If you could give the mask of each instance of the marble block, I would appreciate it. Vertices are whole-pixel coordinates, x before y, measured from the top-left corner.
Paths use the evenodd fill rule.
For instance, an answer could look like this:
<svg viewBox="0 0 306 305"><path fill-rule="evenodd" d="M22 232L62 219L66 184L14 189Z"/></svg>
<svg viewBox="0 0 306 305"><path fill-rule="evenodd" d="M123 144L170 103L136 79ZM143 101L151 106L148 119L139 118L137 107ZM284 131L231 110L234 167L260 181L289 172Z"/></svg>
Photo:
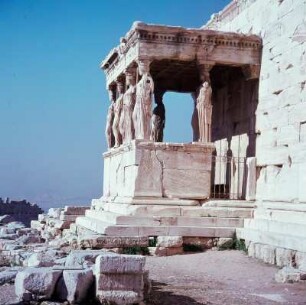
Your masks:
<svg viewBox="0 0 306 305"><path fill-rule="evenodd" d="M214 145L210 143L202 143L196 142L187 144L171 143L159 143L147 141L134 140L129 144L112 149L104 154L104 200L110 202L118 198L130 198L134 199L141 198L145 199L150 198L159 199L163 198L192 199L205 199L209 197L210 193L211 154L214 149Z"/></svg>

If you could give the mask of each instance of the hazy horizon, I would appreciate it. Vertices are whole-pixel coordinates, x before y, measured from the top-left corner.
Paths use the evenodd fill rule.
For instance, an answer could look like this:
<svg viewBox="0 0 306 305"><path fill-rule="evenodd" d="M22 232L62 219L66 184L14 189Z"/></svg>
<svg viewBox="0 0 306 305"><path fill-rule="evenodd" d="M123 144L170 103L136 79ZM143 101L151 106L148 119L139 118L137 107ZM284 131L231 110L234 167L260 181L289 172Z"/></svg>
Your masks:
<svg viewBox="0 0 306 305"><path fill-rule="evenodd" d="M0 76L2 87L0 91L0 144L0 198L8 197L12 200L26 200L37 204L44 209L72 204L79 205L89 205L92 198L98 198L102 196L103 153L106 149L104 134L106 114L109 103L104 74L98 66L112 48L119 44L120 37L124 36L134 21L198 28L207 22L212 14L218 12L231 1L219 0L214 1L194 0L192 4L189 0L167 1L162 0L145 2L117 0L111 1L62 1L12 0L0 2L0 25L3 30L0 34L1 41L0 56L1 71ZM190 123L192 108L192 98L185 94L166 93L164 99L166 110L166 119L165 140L175 142L190 142L192 138Z"/></svg>

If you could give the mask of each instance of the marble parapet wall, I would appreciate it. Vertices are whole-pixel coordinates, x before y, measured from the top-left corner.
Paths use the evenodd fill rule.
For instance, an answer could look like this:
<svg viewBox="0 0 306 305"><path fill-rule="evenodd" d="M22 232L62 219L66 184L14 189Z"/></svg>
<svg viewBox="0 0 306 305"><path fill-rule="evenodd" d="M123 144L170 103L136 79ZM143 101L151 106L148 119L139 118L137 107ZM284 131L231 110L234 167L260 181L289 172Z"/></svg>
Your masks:
<svg viewBox="0 0 306 305"><path fill-rule="evenodd" d="M210 196L211 154L214 149L214 144L194 143L188 144L147 142L145 141L134 140L128 145L124 145L118 148L110 150L104 154L104 187L103 194L104 200L109 202L115 200L124 202L137 203L137 199L146 199L147 204L151 198L156 205L157 199L188 199L201 200L206 199Z"/></svg>

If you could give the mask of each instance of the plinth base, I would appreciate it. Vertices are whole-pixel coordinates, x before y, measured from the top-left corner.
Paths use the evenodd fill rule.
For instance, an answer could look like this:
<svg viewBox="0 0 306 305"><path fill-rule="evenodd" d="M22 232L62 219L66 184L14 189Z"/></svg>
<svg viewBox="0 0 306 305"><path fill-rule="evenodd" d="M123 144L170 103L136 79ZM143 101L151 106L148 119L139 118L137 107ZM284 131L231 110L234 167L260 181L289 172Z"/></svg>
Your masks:
<svg viewBox="0 0 306 305"><path fill-rule="evenodd" d="M149 204L162 204L159 200L165 198L177 200L177 204L196 205L189 200L203 200L209 198L210 193L211 169L211 156L215 146L211 143L192 143L188 144L147 142L135 140L128 144L118 148L112 149L104 154L104 183L103 196L105 201L110 202L114 201L118 197L123 202ZM188 199L186 202L180 201ZM154 203L154 199L158 200Z"/></svg>

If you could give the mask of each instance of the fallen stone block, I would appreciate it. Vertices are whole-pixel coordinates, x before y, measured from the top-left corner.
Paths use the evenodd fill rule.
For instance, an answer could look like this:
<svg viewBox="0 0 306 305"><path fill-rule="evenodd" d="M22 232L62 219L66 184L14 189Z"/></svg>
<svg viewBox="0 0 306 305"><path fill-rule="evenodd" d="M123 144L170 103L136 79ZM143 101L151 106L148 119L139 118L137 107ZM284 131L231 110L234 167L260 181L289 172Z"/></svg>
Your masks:
<svg viewBox="0 0 306 305"><path fill-rule="evenodd" d="M295 251L288 249L280 248L276 248L275 253L276 261L276 265L280 267L288 266L292 266L293 264L296 251Z"/></svg>
<svg viewBox="0 0 306 305"><path fill-rule="evenodd" d="M183 237L183 244L186 246L193 246L198 247L202 249L211 249L213 246L213 240L212 238L202 237Z"/></svg>
<svg viewBox="0 0 306 305"><path fill-rule="evenodd" d="M281 283L290 283L297 282L301 280L301 272L297 269L290 267L284 267L284 268L278 271L275 275L275 281Z"/></svg>
<svg viewBox="0 0 306 305"><path fill-rule="evenodd" d="M182 254L184 253L184 251L183 247L176 247L172 248L162 247L150 247L150 251L149 249L151 255L160 256L170 256Z"/></svg>
<svg viewBox="0 0 306 305"><path fill-rule="evenodd" d="M0 285L3 285L9 283L13 283L15 280L15 278L18 272L18 270L6 270L8 271L4 271L0 272Z"/></svg>
<svg viewBox="0 0 306 305"><path fill-rule="evenodd" d="M41 222L36 220L32 220L30 225L32 229L39 230L37 231L41 231L45 228L46 224L42 223Z"/></svg>
<svg viewBox="0 0 306 305"><path fill-rule="evenodd" d="M15 281L15 292L17 296L21 301L28 297L29 293L33 295L35 299L41 300L46 299L50 299L55 289L56 284L62 273L62 270L55 270L52 268L27 268L22 271L18 272Z"/></svg>
<svg viewBox="0 0 306 305"><path fill-rule="evenodd" d="M59 219L61 211L63 211L63 208L50 208L48 211L47 215L50 217L54 218Z"/></svg>
<svg viewBox="0 0 306 305"><path fill-rule="evenodd" d="M15 230L15 232L19 229L25 228L25 226L22 222L16 221L15 221L8 223L7 226L10 230L11 229Z"/></svg>
<svg viewBox="0 0 306 305"><path fill-rule="evenodd" d="M159 236L158 235L157 242L156 246L158 247L173 248L177 248L182 247L183 243L183 237L181 236Z"/></svg>
<svg viewBox="0 0 306 305"><path fill-rule="evenodd" d="M53 251L49 250L51 251L34 253L28 258L27 262L27 266L30 267L51 267L55 265L56 264L55 259L57 258L56 253L56 251Z"/></svg>
<svg viewBox="0 0 306 305"><path fill-rule="evenodd" d="M121 305L134 304L141 303L143 299L143 298L142 294L137 293L133 291L120 291L116 290L118 291L101 291L97 292L96 296L101 303L104 304L114 304Z"/></svg>
<svg viewBox="0 0 306 305"><path fill-rule="evenodd" d="M149 243L149 241L148 237L126 237L110 236L88 235L83 235L78 238L78 245L82 248L91 248L95 249L110 248L122 248L138 246L141 247L147 247Z"/></svg>
<svg viewBox="0 0 306 305"><path fill-rule="evenodd" d="M122 273L126 274L131 273L139 274L144 272L145 258L144 256L136 255L118 255L114 253L110 253L108 252L103 255L99 255L96 260L95 271L96 274L107 273Z"/></svg>
<svg viewBox="0 0 306 305"><path fill-rule="evenodd" d="M234 242L235 241L231 238L219 238L218 242L217 243L217 247L222 250L223 249L229 249L233 248Z"/></svg>
<svg viewBox="0 0 306 305"><path fill-rule="evenodd" d="M91 289L90 289L94 283L94 279L93 272L90 268L85 270L63 270L63 286L61 287L62 291L61 296L63 298L71 303L79 303L84 300L88 298L92 298L95 296L89 296L88 294Z"/></svg>

